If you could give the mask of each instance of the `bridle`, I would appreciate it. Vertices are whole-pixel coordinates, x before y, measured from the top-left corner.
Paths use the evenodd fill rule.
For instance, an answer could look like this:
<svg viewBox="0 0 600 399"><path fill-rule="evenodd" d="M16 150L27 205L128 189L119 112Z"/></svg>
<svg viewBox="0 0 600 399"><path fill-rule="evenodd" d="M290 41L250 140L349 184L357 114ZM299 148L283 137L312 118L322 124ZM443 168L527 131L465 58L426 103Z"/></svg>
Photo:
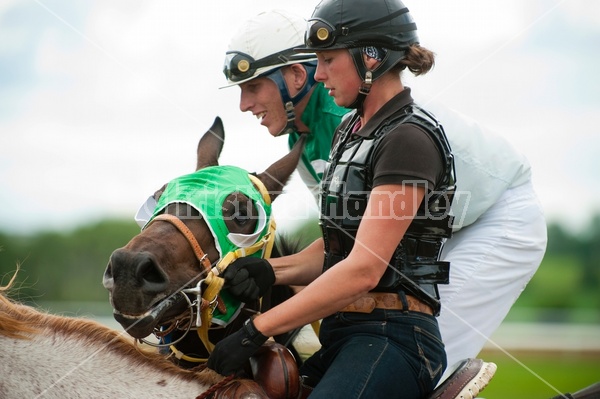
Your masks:
<svg viewBox="0 0 600 399"><path fill-rule="evenodd" d="M156 221L165 221L170 223L179 230L182 234L187 240L191 247L200 265L204 267L207 272L211 270L211 264L207 254L203 251L200 245L195 237L191 231L180 218L174 215L168 214L160 214L154 218L150 224Z"/></svg>
<svg viewBox="0 0 600 399"><path fill-rule="evenodd" d="M172 295L183 295L188 303L188 308L190 312L189 322L182 335L175 341L167 343L156 343L141 339L139 340L144 343L156 347L169 347L178 358L193 362L202 362L207 360L187 357L175 348L175 344L183 340L194 324L198 334L210 354L214 348L214 344L208 339L208 331L211 324L214 309L219 308L224 314L225 310L223 302L218 297L225 280L220 276L229 264L238 258L251 255L262 249L262 258L270 257L274 242L276 225L273 217L269 222L269 227L267 233L255 243L245 248L238 247L221 258L214 267L207 255L203 250L192 232L179 217L169 214L159 214L144 227L150 226L154 222L161 221L170 223L184 236L190 245L198 262L202 274L206 274L206 278L199 280L195 287L182 289ZM264 184L255 176L248 174L249 178L259 191L265 203L270 204L270 196ZM164 331L155 331L154 335L160 339L178 327L182 318L178 318ZM191 301L187 294L195 296L195 300ZM202 289L203 283L207 288Z"/></svg>

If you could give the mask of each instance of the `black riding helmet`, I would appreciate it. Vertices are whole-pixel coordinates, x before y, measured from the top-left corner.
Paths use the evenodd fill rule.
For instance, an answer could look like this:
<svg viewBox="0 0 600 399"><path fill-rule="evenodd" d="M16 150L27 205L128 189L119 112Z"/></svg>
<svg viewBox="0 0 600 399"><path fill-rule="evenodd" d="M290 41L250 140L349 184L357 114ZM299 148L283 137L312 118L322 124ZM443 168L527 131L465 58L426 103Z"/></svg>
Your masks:
<svg viewBox="0 0 600 399"><path fill-rule="evenodd" d="M410 45L418 43L417 28L409 11L400 0L324 0L318 4L309 20L305 36L305 46L296 50L300 52L311 52L347 48L352 56L359 75L363 80L363 85L357 98L350 108L360 108L365 97L369 92L371 83L388 71L404 58L406 51ZM378 66L373 70L368 70L363 61L362 48L372 46L385 49L385 55Z"/></svg>

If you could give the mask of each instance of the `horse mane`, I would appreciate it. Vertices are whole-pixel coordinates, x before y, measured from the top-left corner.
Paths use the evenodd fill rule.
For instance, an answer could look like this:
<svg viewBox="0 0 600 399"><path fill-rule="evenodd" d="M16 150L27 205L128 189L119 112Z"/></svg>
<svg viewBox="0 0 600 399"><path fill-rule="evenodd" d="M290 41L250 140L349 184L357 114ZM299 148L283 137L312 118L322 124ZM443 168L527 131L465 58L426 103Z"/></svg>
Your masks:
<svg viewBox="0 0 600 399"><path fill-rule="evenodd" d="M224 378L208 369L200 368L185 370L172 363L166 356L159 353L153 348L147 349L140 346L130 337L122 332L110 328L98 322L89 319L60 316L37 310L30 306L20 304L10 299L6 295L15 278L16 272L7 286L0 286L0 336L17 339L32 340L38 334L55 335L59 334L81 344L89 346L95 345L101 350L111 351L117 355L127 358L136 364L155 368L166 375L174 375L189 381L197 381L212 385Z"/></svg>
<svg viewBox="0 0 600 399"><path fill-rule="evenodd" d="M7 285L0 287L0 334L10 338L27 339L29 334L34 334L37 330L25 316L28 312L27 308L21 305L15 303L5 296L14 282L17 274L16 272Z"/></svg>

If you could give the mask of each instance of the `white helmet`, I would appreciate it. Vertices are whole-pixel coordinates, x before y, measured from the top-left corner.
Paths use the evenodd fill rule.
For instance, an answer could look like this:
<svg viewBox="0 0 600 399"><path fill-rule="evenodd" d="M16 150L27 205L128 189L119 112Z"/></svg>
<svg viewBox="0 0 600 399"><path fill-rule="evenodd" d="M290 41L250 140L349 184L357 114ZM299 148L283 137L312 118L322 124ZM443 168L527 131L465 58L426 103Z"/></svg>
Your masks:
<svg viewBox="0 0 600 399"><path fill-rule="evenodd" d="M229 84L224 87L237 85L286 65L316 60L315 53L303 54L295 52L294 48L304 46L304 36L306 28L306 19L282 10L273 10L260 14L244 23L231 40L227 51L223 70Z"/></svg>
<svg viewBox="0 0 600 399"><path fill-rule="evenodd" d="M226 87L240 84L258 77L265 77L271 79L278 87L286 114L287 121L286 126L277 135L289 133L295 131L295 106L308 94L315 83L314 76L317 58L314 53L298 53L293 49L304 46L304 37L306 26L306 20L300 17L281 10L274 10L268 12L264 12L245 22L231 40L225 59L223 71L229 83ZM307 73L307 79L302 89L292 97L289 91L280 68L292 64L302 64Z"/></svg>

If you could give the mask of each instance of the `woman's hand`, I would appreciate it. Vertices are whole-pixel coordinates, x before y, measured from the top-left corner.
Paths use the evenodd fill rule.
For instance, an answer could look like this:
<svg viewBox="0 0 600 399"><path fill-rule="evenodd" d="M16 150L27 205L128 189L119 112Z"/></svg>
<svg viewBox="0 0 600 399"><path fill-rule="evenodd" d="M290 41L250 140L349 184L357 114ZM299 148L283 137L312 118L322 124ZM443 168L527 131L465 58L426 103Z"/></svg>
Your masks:
<svg viewBox="0 0 600 399"><path fill-rule="evenodd" d="M275 282L275 274L271 265L267 260L259 258L245 257L236 260L229 265L222 274L225 281L224 288L235 298L243 302L250 302L262 297Z"/></svg>
<svg viewBox="0 0 600 399"><path fill-rule="evenodd" d="M217 343L207 362L207 367L222 375L227 376L234 374L242 370L245 364L252 355L269 339L256 329L251 319L248 319L240 330L228 336Z"/></svg>

